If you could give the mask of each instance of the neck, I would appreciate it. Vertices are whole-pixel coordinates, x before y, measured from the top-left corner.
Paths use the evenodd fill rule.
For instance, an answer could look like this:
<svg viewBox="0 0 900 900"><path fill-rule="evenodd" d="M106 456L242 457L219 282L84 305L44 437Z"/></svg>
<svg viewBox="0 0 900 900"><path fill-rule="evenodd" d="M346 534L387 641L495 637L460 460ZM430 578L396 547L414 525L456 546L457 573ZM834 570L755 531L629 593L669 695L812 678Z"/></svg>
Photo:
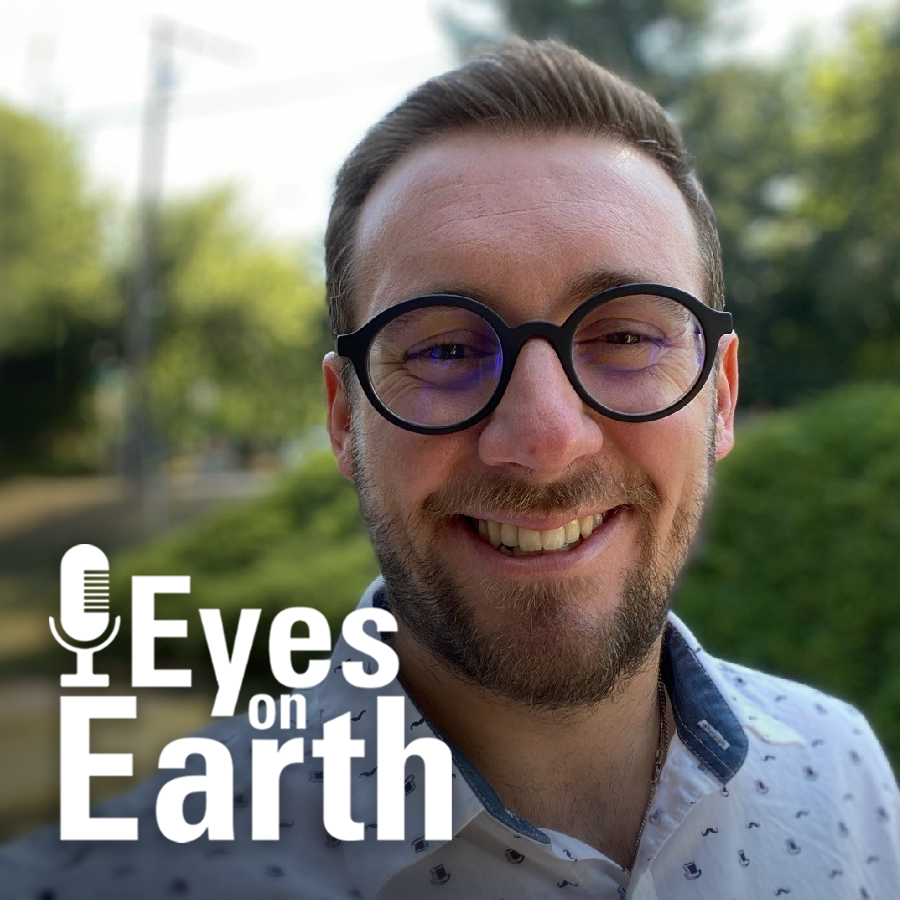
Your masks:
<svg viewBox="0 0 900 900"><path fill-rule="evenodd" d="M651 791L660 732L658 689L660 637L643 667L602 702L570 709L539 709L505 699L451 673L401 628L395 646L401 661L400 678L409 694L444 736L459 748L489 782L505 806L535 825L573 836L593 846L624 867L629 868Z"/></svg>

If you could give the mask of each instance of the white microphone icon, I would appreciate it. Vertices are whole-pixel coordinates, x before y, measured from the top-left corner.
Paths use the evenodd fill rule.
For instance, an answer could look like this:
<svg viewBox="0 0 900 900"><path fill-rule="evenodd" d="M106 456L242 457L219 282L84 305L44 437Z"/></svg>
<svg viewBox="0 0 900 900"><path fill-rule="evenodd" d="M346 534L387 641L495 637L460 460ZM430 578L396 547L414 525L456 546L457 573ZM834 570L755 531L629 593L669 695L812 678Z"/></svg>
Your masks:
<svg viewBox="0 0 900 900"><path fill-rule="evenodd" d="M60 567L61 602L61 628L75 641L90 642L100 638L109 624L109 562L102 550L90 544L79 544L69 549L63 556ZM59 635L53 617L49 617L50 627L54 637L60 644L76 654L76 674L61 674L61 687L109 687L109 675L93 673L93 654L109 645L118 633L121 617L117 615L112 633L105 641L95 647L73 647Z"/></svg>

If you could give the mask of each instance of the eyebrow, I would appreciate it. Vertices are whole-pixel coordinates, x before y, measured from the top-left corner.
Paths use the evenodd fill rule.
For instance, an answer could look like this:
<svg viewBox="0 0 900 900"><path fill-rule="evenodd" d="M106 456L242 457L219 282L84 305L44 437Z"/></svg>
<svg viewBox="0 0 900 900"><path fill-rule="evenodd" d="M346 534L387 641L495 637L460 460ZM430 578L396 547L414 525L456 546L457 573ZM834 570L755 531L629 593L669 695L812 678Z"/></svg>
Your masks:
<svg viewBox="0 0 900 900"><path fill-rule="evenodd" d="M562 295L573 305L577 305L595 295L616 287L638 283L659 283L659 278L648 273L604 268L599 268L569 280Z"/></svg>

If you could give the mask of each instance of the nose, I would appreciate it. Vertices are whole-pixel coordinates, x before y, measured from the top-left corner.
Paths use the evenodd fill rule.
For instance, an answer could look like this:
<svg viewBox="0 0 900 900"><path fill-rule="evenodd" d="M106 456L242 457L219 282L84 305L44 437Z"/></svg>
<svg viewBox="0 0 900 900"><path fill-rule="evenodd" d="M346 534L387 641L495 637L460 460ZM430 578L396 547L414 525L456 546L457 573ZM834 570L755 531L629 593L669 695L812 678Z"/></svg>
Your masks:
<svg viewBox="0 0 900 900"><path fill-rule="evenodd" d="M598 452L603 445L603 435L597 417L575 392L552 346L543 338L531 338L522 347L503 397L488 418L479 438L478 451L482 462L493 467L513 469L524 467L539 475L548 476L557 475L581 458Z"/></svg>

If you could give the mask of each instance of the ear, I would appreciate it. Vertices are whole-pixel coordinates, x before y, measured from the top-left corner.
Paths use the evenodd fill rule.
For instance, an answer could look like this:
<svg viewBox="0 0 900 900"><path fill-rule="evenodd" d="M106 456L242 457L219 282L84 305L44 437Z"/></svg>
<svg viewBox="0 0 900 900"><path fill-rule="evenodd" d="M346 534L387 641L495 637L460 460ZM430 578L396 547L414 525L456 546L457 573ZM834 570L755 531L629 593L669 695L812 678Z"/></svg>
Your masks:
<svg viewBox="0 0 900 900"><path fill-rule="evenodd" d="M734 442L734 417L738 394L738 338L736 334L723 336L719 345L720 366L716 386L716 421L715 427L716 459L721 459L732 449Z"/></svg>
<svg viewBox="0 0 900 900"><path fill-rule="evenodd" d="M332 447L339 469L344 476L352 481L354 477L351 447L352 443L352 433L351 429L352 411L344 390L340 374L341 359L333 352L328 352L323 361L323 371L327 408L327 427Z"/></svg>

